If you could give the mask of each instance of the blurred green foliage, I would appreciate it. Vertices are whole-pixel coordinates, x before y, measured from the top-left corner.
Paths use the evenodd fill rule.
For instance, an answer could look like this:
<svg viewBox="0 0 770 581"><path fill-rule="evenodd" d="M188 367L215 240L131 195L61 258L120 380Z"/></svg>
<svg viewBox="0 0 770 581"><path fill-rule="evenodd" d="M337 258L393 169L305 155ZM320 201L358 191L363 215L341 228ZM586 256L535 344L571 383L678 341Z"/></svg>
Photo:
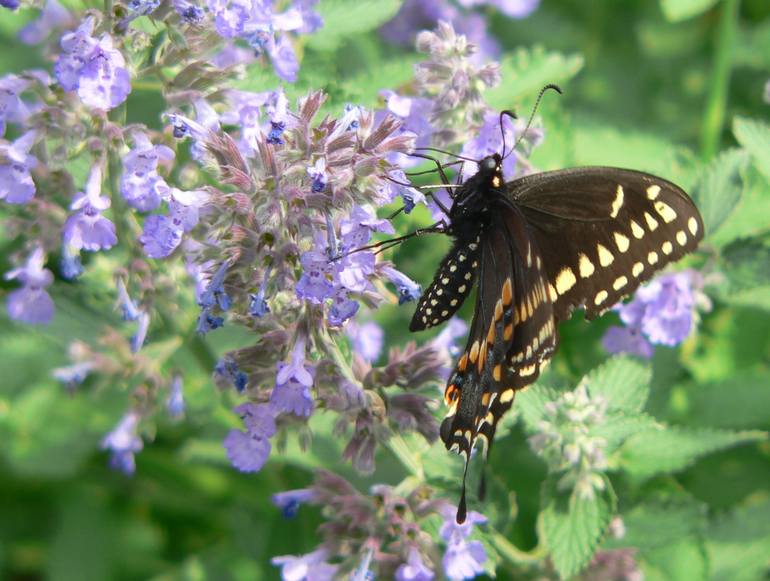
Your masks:
<svg viewBox="0 0 770 581"><path fill-rule="evenodd" d="M770 559L770 446L761 430L770 429L770 106L761 100L770 72L770 4L765 0L596 0L544 0L537 11L525 21L510 21L490 11L491 29L504 46L502 86L489 94L491 105L527 113L540 86L550 81L562 84L566 95L546 97L540 110L547 139L532 157L536 167L547 169L584 164L617 165L660 173L694 193L710 232L695 266L707 255L715 308L703 316L697 335L675 351L661 347L648 367L624 359L598 371L607 396L628 413L605 429L631 434L612 457L625 471L611 477L614 494L588 506L564 508L555 495L538 520L545 467L530 450L525 439L549 391L571 386L606 359L598 341L614 314L587 326L579 315L561 327L562 344L550 375L516 401L521 423L507 422L491 459L490 499L484 509L506 537L483 539L500 554L499 575L506 579L512 567L526 567L527 552L546 542L558 571L573 573L596 546L636 548L646 580L750 580L767 578ZM18 326L0 315L0 361L6 371L0 397L0 577L11 579L273 579L279 574L268 562L272 555L307 552L316 546L320 514L304 507L294 521L285 521L268 500L271 493L308 484L313 467L332 468L366 489L373 482L398 482L404 471L393 458L379 458L377 473L364 480L339 460L340 442L331 438L323 417L314 418L311 451L303 452L293 438L260 474L241 475L227 465L220 442L233 421L234 396L218 392L185 344L172 354L170 363L184 370L188 412L181 424L159 417L153 440L137 458L137 474L131 479L110 470L97 444L125 410L127 395L118 388L93 390L88 383L70 395L50 377L50 369L66 362L66 347L73 338L94 342L109 319L109 298L81 294L59 285L56 322L47 329ZM361 3L350 0L321 0L327 27L305 45L299 81L286 89L293 98L312 88L328 91L330 109L349 102L375 106L382 88L398 88L410 79L416 56L383 44L374 29L400 6L397 0ZM4 13L0 19L0 74L46 64L14 39L24 15ZM424 284L445 248L445 242L422 238L399 247L392 260ZM158 127L162 101L150 90L136 90L128 106L130 119ZM410 308L386 307L376 315L392 345L407 342ZM457 482L457 460L437 447L424 457L427 473ZM628 531L623 539L604 540L596 536L616 505ZM219 354L243 341L243 335L227 327L207 337L210 349ZM273 74L255 69L239 85L250 90L275 87ZM14 241L1 238L0 265L5 272ZM569 518L579 518L586 534L570 539ZM402 219L404 231L426 218L419 214ZM176 327L192 329L189 314ZM111 281L95 281L91 288L107 288Z"/></svg>

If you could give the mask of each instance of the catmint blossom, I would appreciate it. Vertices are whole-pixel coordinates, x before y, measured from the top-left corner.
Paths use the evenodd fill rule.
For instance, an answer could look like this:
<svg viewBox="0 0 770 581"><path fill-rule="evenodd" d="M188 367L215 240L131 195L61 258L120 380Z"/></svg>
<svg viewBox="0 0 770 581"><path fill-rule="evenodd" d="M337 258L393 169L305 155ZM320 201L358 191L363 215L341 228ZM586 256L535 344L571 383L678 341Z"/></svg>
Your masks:
<svg viewBox="0 0 770 581"><path fill-rule="evenodd" d="M113 38L106 33L99 39L93 37L95 22L93 17L87 17L75 31L65 34L61 40L61 53L55 67L56 76L64 91L76 91L84 104L95 109L105 111L112 109L124 102L131 90L130 79L125 60L121 52L113 47Z"/></svg>
<svg viewBox="0 0 770 581"><path fill-rule="evenodd" d="M117 241L115 226L110 220L103 216L102 212L110 207L111 203L108 197L101 196L102 178L102 167L97 163L92 167L84 192L77 193L70 207L77 212L70 216L64 224L63 233L63 243L76 250L96 251L108 249L115 245Z"/></svg>
<svg viewBox="0 0 770 581"><path fill-rule="evenodd" d="M21 97L22 92L29 86L30 82L16 75L10 74L0 78L0 138L4 135L8 123L20 124L24 122L30 113L29 108Z"/></svg>
<svg viewBox="0 0 770 581"><path fill-rule="evenodd" d="M682 342L690 335L697 319L696 306L698 302L697 294L703 282L695 271L686 270L681 272L662 275L638 289L634 297L629 303L618 305L616 308L625 327L613 326L608 329L602 341L605 348L612 353L627 352L647 358L652 357L655 344L674 346Z"/></svg>
<svg viewBox="0 0 770 581"><path fill-rule="evenodd" d="M301 504L314 500L315 494L313 490L309 488L299 489L286 491L279 493L273 495L271 499L274 505L280 509L285 518L293 518L297 513Z"/></svg>
<svg viewBox="0 0 770 581"><path fill-rule="evenodd" d="M130 410L123 418L115 428L102 440L101 448L111 452L110 465L128 475L132 475L135 471L135 454L143 449L143 443L141 438L137 433L137 429L140 419L139 413Z"/></svg>
<svg viewBox="0 0 770 581"><path fill-rule="evenodd" d="M39 44L48 38L54 31L68 28L74 24L75 20L68 10L61 5L57 0L46 0L45 4L38 19L31 22L24 26L18 33L18 38L24 43L30 45Z"/></svg>
<svg viewBox="0 0 770 581"><path fill-rule="evenodd" d="M314 408L314 402L311 391L314 381L313 376L314 370L312 366L306 364L306 339L300 335L295 342L290 362L278 362L275 384L270 397L270 402L280 411L304 417L309 417Z"/></svg>
<svg viewBox="0 0 770 581"><path fill-rule="evenodd" d="M243 392L248 382L248 376L240 369L235 360L230 357L224 357L216 364L214 372L216 378L218 378L234 386L238 392Z"/></svg>
<svg viewBox="0 0 770 581"><path fill-rule="evenodd" d="M129 151L123 158L123 173L121 177L120 192L129 205L140 211L151 211L158 207L162 199L167 196L170 188L164 179L159 175L157 170L160 163L170 163L174 160L175 154L170 148L162 145L153 145L145 133L137 131L133 133L134 148Z"/></svg>
<svg viewBox="0 0 770 581"><path fill-rule="evenodd" d="M17 139L11 144L0 142L0 200L14 204L25 204L33 198L36 192L36 187L30 172L37 166L37 159L29 153L38 138L36 131L29 131Z"/></svg>
<svg viewBox="0 0 770 581"><path fill-rule="evenodd" d="M501 119L499 114L489 110L483 117L483 123L478 132L477 136L466 142L460 153L465 157L480 160L495 153L502 153L504 143L506 147L506 156L502 163L503 175L512 176L515 172L517 158L516 154L512 149L515 142L514 124L510 117L506 116L502 118L503 133L501 133ZM478 169L474 164L466 163L463 167L463 178L466 179L475 174Z"/></svg>
<svg viewBox="0 0 770 581"><path fill-rule="evenodd" d="M52 320L54 312L54 303L46 289L53 281L53 275L48 269L44 268L45 256L42 248L38 246L29 256L23 266L10 271L5 274L5 280L17 280L22 284L21 288L11 291L6 298L7 311L10 318L19 321L30 324L47 324Z"/></svg>
<svg viewBox="0 0 770 581"><path fill-rule="evenodd" d="M434 572L426 565L418 549L413 547L409 550L409 554L406 562L400 565L396 571L395 577L396 581L431 581L435 576Z"/></svg>
<svg viewBox="0 0 770 581"><path fill-rule="evenodd" d="M392 267L384 267L383 273L396 287L398 291L398 303L403 304L406 302L414 301L418 299L422 293L421 286L399 271Z"/></svg>
<svg viewBox="0 0 770 581"><path fill-rule="evenodd" d="M72 390L76 386L83 383L94 368L94 363L91 361L84 361L67 366L53 369L51 373L52 377L63 384L67 389Z"/></svg>
<svg viewBox="0 0 770 581"><path fill-rule="evenodd" d="M538 7L540 0L458 0L459 4L465 7L482 6L486 5L495 7L508 17L513 18L524 18L528 16Z"/></svg>
<svg viewBox="0 0 770 581"><path fill-rule="evenodd" d="M271 559L271 563L276 566L281 567L281 577L283 581L331 581L335 579L338 567L330 564L325 561L331 556L326 549L321 548L308 554L299 556L289 555L278 556Z"/></svg>
<svg viewBox="0 0 770 581"><path fill-rule="evenodd" d="M484 548L480 541L470 539L474 525L483 524L487 521L486 517L475 511L470 511L462 524L457 524L455 510L447 505L443 510L444 522L440 530L440 536L446 543L446 550L442 562L445 573L449 579L456 580L471 579L484 572L483 564L488 559Z"/></svg>
<svg viewBox="0 0 770 581"><path fill-rule="evenodd" d="M371 321L361 324L351 321L345 328L345 332L352 342L353 350L365 360L369 362L374 361L379 357L382 351L384 343L384 331L380 325L373 321Z"/></svg>
<svg viewBox="0 0 770 581"><path fill-rule="evenodd" d="M605 452L607 441L602 437L592 435L592 427L603 424L606 410L606 400L599 396L591 396L587 380L583 380L574 391L564 393L558 400L546 403L544 407L544 417L537 426L538 433L528 439L532 449L546 461L550 471L561 475L557 485L560 490L574 490L581 498L592 499L596 491L602 491L606 486L602 474L607 467Z"/></svg>
<svg viewBox="0 0 770 581"><path fill-rule="evenodd" d="M183 380L181 375L175 375L172 379L169 388L169 394L166 400L166 409L169 415L173 418L178 418L184 415L185 409L185 403L183 389Z"/></svg>
<svg viewBox="0 0 770 581"><path fill-rule="evenodd" d="M218 309L223 312L229 310L231 302L229 296L226 292L224 286L224 281L227 270L229 266L227 262L223 262L209 281L204 292L199 295L198 303L202 310L198 320L198 324L197 331L202 334L222 326L225 320L220 316L213 315L214 309Z"/></svg>
<svg viewBox="0 0 770 581"><path fill-rule="evenodd" d="M270 453L272 447L269 438L273 436L276 430L274 410L269 404L260 404L246 403L237 407L235 411L240 414L245 426L246 430L230 430L223 443L228 457L235 468L242 472L257 472L263 467Z"/></svg>

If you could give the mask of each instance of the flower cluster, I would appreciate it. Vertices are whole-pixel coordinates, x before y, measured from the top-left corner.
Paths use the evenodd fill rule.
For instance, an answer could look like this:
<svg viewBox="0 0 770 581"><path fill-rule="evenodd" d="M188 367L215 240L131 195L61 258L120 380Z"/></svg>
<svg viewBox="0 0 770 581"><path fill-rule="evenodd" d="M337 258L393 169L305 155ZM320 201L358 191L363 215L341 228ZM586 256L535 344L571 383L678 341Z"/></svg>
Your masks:
<svg viewBox="0 0 770 581"><path fill-rule="evenodd" d="M686 270L681 272L662 275L640 288L630 302L615 307L625 327L613 326L608 329L602 341L606 350L612 353L626 352L647 358L653 357L654 344L674 346L685 340L691 333L697 321L697 305L707 310L709 306L707 297L700 292L703 285L702 276L695 271Z"/></svg>
<svg viewBox="0 0 770 581"><path fill-rule="evenodd" d="M605 485L602 473L607 467L604 451L607 443L604 438L592 435L592 428L604 421L606 402L602 397L591 397L585 379L574 391L566 392L557 400L545 404L544 417L537 425L537 433L529 438L532 449L545 460L551 472L561 475L557 485L560 490L572 490L581 497L589 499L594 497L595 491L604 489Z"/></svg>
<svg viewBox="0 0 770 581"><path fill-rule="evenodd" d="M322 507L325 521L319 528L324 540L313 552L300 556L287 555L273 558L273 564L280 567L283 579L290 580L316 579L321 580L342 578L361 579L376 577L406 581L428 581L440 576L439 570L450 580L470 579L483 572L487 556L483 544L472 537L476 525L484 525L486 518L472 511L463 525L455 523L455 511L446 500L435 498L433 490L423 484L405 491L385 485L375 485L368 496L359 493L349 482L331 473L320 471L309 488L284 492L274 496L273 501L287 517L293 517L303 503ZM442 522L439 536L444 545L443 550L429 532L438 522Z"/></svg>

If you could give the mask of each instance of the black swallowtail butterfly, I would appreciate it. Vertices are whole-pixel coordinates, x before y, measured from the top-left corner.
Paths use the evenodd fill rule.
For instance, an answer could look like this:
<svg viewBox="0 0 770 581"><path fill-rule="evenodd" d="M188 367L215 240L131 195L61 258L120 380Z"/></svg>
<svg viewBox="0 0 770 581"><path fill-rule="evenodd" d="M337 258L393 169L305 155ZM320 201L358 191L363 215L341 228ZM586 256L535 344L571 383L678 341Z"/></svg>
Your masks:
<svg viewBox="0 0 770 581"><path fill-rule="evenodd" d="M478 161L479 171L455 189L447 227L440 230L454 237L454 245L439 266L433 282L420 299L409 330L420 331L447 321L459 308L477 282L478 292L467 344L448 381L444 396L449 411L441 426L440 435L447 448L466 456L465 472L476 438L481 438L488 454L498 422L513 403L515 392L534 382L558 345L558 323L569 318L576 307L584 307L587 320L600 315L667 264L694 250L703 235L703 219L685 191L667 180L637 171L607 167L584 167L539 173L505 183L501 168L502 156L495 154ZM463 523L466 513L464 475L457 520Z"/></svg>

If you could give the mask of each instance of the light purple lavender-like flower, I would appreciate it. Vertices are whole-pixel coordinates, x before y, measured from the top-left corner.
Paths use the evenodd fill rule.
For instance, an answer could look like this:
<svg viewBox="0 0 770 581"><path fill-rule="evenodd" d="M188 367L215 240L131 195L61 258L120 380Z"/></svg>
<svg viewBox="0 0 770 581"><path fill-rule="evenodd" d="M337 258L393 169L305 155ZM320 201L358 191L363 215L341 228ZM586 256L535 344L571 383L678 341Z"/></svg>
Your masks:
<svg viewBox="0 0 770 581"><path fill-rule="evenodd" d="M456 580L469 579L478 575L484 571L483 564L487 558L483 545L479 541L469 540L474 525L486 523L487 519L478 512L470 511L464 523L457 524L455 509L447 504L441 511L445 519L440 531L440 536L448 545L442 561L445 573L449 579Z"/></svg>
<svg viewBox="0 0 770 581"><path fill-rule="evenodd" d="M685 340L691 333L696 314L695 309L696 303L695 294L702 283L698 274L694 271L686 270L681 272L662 275L638 289L632 301L616 308L625 327L610 327L602 340L604 348L613 353L627 352L648 358L652 357L654 344L674 346Z"/></svg>
<svg viewBox="0 0 770 581"><path fill-rule="evenodd" d="M130 11L137 16L142 15L148 15L155 11L160 5L160 0L128 0L127 6Z"/></svg>
<svg viewBox="0 0 770 581"><path fill-rule="evenodd" d="M411 547L408 554L407 562L400 565L397 569L395 575L396 581L430 581L434 578L435 574L425 563L419 551L416 547Z"/></svg>
<svg viewBox="0 0 770 581"><path fill-rule="evenodd" d="M489 110L484 116L483 124L474 138L464 144L460 154L465 157L480 160L495 153L501 153L503 149L503 136L501 132L500 114ZM517 159L516 153L511 150L515 142L514 126L512 120L506 116L502 120L502 125L505 137L506 155L502 165L504 175L513 176L515 172ZM463 180L471 177L479 169L467 163L463 167Z"/></svg>
<svg viewBox="0 0 770 581"><path fill-rule="evenodd" d="M157 259L166 258L182 243L183 230L177 226L170 217L163 215L151 215L146 218L144 223L143 232L139 239L145 253L148 257Z"/></svg>
<svg viewBox="0 0 770 581"><path fill-rule="evenodd" d="M413 301L419 298L422 292L421 286L399 271L392 267L386 267L382 269L383 273L397 288L399 296L398 300L399 304L403 304L407 302Z"/></svg>
<svg viewBox="0 0 770 581"><path fill-rule="evenodd" d="M98 110L107 111L123 103L130 92L130 78L123 55L119 50L113 48L113 39L106 33L98 40L92 36L95 24L94 18L89 16L81 24L76 31L65 34L61 40L62 52L55 66L55 74L61 85L66 91L76 91L84 104Z"/></svg>
<svg viewBox="0 0 770 581"><path fill-rule="evenodd" d="M328 180L328 175L326 171L326 163L325 158L319 157L312 166L308 167L307 172L312 181L311 186L311 191L314 193L322 192L326 187Z"/></svg>
<svg viewBox="0 0 770 581"><path fill-rule="evenodd" d="M145 311L141 311L138 320L137 330L130 340L131 349L132 353L136 353L140 350L144 343L149 329L150 319L150 315Z"/></svg>
<svg viewBox="0 0 770 581"><path fill-rule="evenodd" d="M153 145L145 133L137 131L133 133L134 148L129 151L123 158L123 173L121 177L120 192L129 205L140 211L150 211L157 208L163 198L167 196L170 188L163 178L158 174L157 170L159 163L171 163L175 156L174 151L164 145Z"/></svg>
<svg viewBox="0 0 770 581"><path fill-rule="evenodd" d="M115 428L101 441L101 449L109 450L111 454L110 463L112 468L120 470L129 476L135 472L135 454L143 449L143 443L137 432L138 424L141 418L137 412L131 411L126 414Z"/></svg>
<svg viewBox="0 0 770 581"><path fill-rule="evenodd" d="M49 270L44 268L45 256L42 248L38 247L32 252L23 266L10 271L5 274L5 280L17 280L22 283L22 287L9 293L6 299L6 306L10 318L22 322L30 324L47 324L52 320L54 312L54 304L46 289L53 281L53 275Z"/></svg>
<svg viewBox="0 0 770 581"><path fill-rule="evenodd" d="M224 288L224 280L229 265L225 260L219 267L216 272L208 282L205 290L198 296L198 303L201 307L202 311L199 317L197 331L204 334L211 330L221 327L224 323L223 317L213 315L213 309L217 308L221 311L227 311L230 307L230 298L227 294Z"/></svg>
<svg viewBox="0 0 770 581"><path fill-rule="evenodd" d="M172 0L172 3L175 9L183 21L189 24L197 24L201 22L205 15L204 9L186 0Z"/></svg>
<svg viewBox="0 0 770 581"><path fill-rule="evenodd" d="M84 191L76 194L70 209L77 211L66 220L63 229L63 243L76 250L96 251L110 248L116 244L117 240L115 229L115 225L100 213L110 207L110 202L109 198L101 196L102 176L101 166L97 163L92 168Z"/></svg>
<svg viewBox="0 0 770 581"><path fill-rule="evenodd" d="M31 170L35 168L38 162L36 158L29 154L37 139L37 132L29 131L17 139L12 144L0 143L0 200L14 204L23 204L29 202L34 196L36 192L36 187L31 175Z"/></svg>
<svg viewBox="0 0 770 581"><path fill-rule="evenodd" d="M271 451L271 445L269 438L274 435L276 430L274 410L269 404L258 405L249 402L241 405L234 410L241 415L247 431L231 430L225 438L223 443L228 457L235 468L242 472L257 472L263 467Z"/></svg>
<svg viewBox="0 0 770 581"><path fill-rule="evenodd" d="M47 0L42 10L38 19L31 22L24 26L18 33L18 38L24 43L30 45L39 44L48 38L54 30L64 29L70 27L75 21L72 15L56 0Z"/></svg>
<svg viewBox="0 0 770 581"><path fill-rule="evenodd" d="M76 363L72 365L53 369L52 374L53 378L63 383L66 388L71 390L76 386L84 382L94 368L94 363L91 361L83 361L85 362Z"/></svg>
<svg viewBox="0 0 770 581"><path fill-rule="evenodd" d="M29 114L29 109L26 104L21 98L21 94L31 83L27 80L12 74L0 77L0 136L4 136L7 123L21 124L25 121Z"/></svg>
<svg viewBox="0 0 770 581"><path fill-rule="evenodd" d="M477 6L481 6L486 5L495 7L508 17L520 19L525 18L535 11L539 4L540 0L458 0L461 5L467 8Z"/></svg>
<svg viewBox="0 0 770 581"><path fill-rule="evenodd" d="M326 549L322 548L307 554L298 556L290 555L277 556L271 559L271 563L276 566L281 567L281 577L283 581L331 581L336 578L338 566L330 564L326 562L330 555Z"/></svg>
<svg viewBox="0 0 770 581"><path fill-rule="evenodd" d="M72 249L67 245L63 243L60 264L60 273L62 277L68 280L73 280L79 277L83 273L84 269L80 259L80 254Z"/></svg>
<svg viewBox="0 0 770 581"><path fill-rule="evenodd" d="M297 513L301 504L315 500L315 493L313 489L305 488L286 491L275 494L271 497L273 504L279 508L285 518L293 518Z"/></svg>
<svg viewBox="0 0 770 581"><path fill-rule="evenodd" d="M185 403L183 389L183 381L182 376L177 374L173 377L169 387L169 394L166 400L166 409L169 415L173 418L178 418L184 415L185 409Z"/></svg>
<svg viewBox="0 0 770 581"><path fill-rule="evenodd" d="M300 334L295 343L290 362L279 362L277 367L276 384L270 395L270 401L277 410L303 417L310 417L314 408L314 402L311 391L314 381L313 376L314 370L312 366L306 364L306 338Z"/></svg>
<svg viewBox="0 0 770 581"><path fill-rule="evenodd" d="M345 332L352 342L353 350L361 356L365 361L370 362L377 360L381 353L384 345L384 331L380 325L373 321L371 321L361 324L351 321L345 328Z"/></svg>

